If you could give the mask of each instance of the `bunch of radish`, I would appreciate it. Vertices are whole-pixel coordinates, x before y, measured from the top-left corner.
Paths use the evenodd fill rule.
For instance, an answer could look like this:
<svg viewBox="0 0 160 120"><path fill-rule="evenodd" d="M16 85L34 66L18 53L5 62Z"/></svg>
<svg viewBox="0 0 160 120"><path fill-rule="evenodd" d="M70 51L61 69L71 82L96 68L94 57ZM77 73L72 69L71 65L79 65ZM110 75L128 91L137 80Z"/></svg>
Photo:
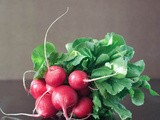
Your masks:
<svg viewBox="0 0 160 120"><path fill-rule="evenodd" d="M55 23L68 12L69 8L67 8L67 11L60 16L54 21L52 23L48 28L45 35L44 42L44 55L45 61L47 68L47 70L45 74L42 78L38 79L33 79L30 85L30 89L28 90L25 84L25 74L29 72L37 72L33 70L30 70L26 71L23 75L23 84L24 88L27 93L32 95L35 100L35 106L33 110L33 114L22 113L6 114L0 107L0 111L5 115L10 116L16 116L21 115L33 117L40 117L47 118L54 117L58 114L63 113L64 116L66 120L75 119L87 119L90 117L93 110L93 104L90 90L99 90L93 88L89 86L89 82L95 81L101 79L111 77L116 75L117 73L96 78L92 79L89 79L87 74L85 71L81 70L76 70L72 71L67 77L67 73L63 67L61 66L56 65L50 66L47 57L47 43L46 38L47 40L47 35L50 29L54 24ZM37 114L34 114L36 110Z"/></svg>
<svg viewBox="0 0 160 120"><path fill-rule="evenodd" d="M29 92L36 100L35 105L35 109L39 116L46 118L55 116L59 111L63 111L64 116L67 120L69 119L68 115L72 116L72 115L78 118L85 118L91 115L93 105L92 100L89 96L89 91L88 84L87 82L83 82L84 79L87 79L87 75L85 72L78 70L73 71L67 78L65 70L62 67L58 66L51 66L46 73L44 79L34 80L31 83ZM64 83L67 79L68 77L68 82L69 84Z"/></svg>
<svg viewBox="0 0 160 120"><path fill-rule="evenodd" d="M34 117L39 117L48 118L56 116L57 114L62 112L66 120L73 119L73 117L76 118L84 119L88 118L91 114L93 107L92 99L89 96L90 89L88 87L88 83L83 81L87 79L87 75L85 72L78 70L73 71L67 78L67 76L65 71L62 67L58 66L50 66L48 70L45 75L45 78L36 80L32 80L31 84L30 85L30 89L26 91L28 92L32 95L35 100L35 109L33 110L33 114L20 113L14 114L7 114L5 113L1 110L5 115L15 115L13 116L20 115L24 115ZM37 114L34 114L34 113L36 109ZM68 83L66 82L67 80L68 77Z"/></svg>
<svg viewBox="0 0 160 120"><path fill-rule="evenodd" d="M145 64L143 60L138 61L134 63L130 62L134 54L134 51L132 47L126 45L124 38L120 35L113 33L108 33L104 39L99 40L91 38L79 38L72 42L66 44L67 53L63 53L59 54L55 48L54 44L47 42L47 35L52 25L68 12L68 7L67 11L57 18L48 28L46 32L44 40L44 44L36 47L32 53L32 61L34 65L34 70L30 70L26 71L23 75L23 85L26 92L32 95L35 100L35 106L32 114L23 113L9 114L5 113L0 107L0 111L5 115L10 116L24 115L26 116L47 118L54 117L60 114L64 116L66 120L82 119L86 119L90 118L95 120L106 119L113 119L116 112L122 120L131 119L133 114L120 103L123 98L129 94L131 98L132 103L138 106L142 105L144 102L144 94L141 89L142 87L148 89L151 95L156 96L160 95L155 91L153 90L148 82L151 79L146 75L141 75L145 67ZM35 72L33 79L30 85L30 89L28 90L25 84L25 74L29 72Z"/></svg>

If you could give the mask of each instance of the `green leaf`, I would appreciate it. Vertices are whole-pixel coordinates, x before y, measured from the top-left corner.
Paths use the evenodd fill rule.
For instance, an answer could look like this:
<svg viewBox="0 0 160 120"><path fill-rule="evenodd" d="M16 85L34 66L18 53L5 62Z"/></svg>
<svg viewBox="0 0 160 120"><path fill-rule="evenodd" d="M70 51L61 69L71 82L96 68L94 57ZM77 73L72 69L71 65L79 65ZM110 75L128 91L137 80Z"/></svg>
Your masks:
<svg viewBox="0 0 160 120"><path fill-rule="evenodd" d="M99 91L101 95L105 98L107 98L107 92L105 87L102 86L104 86L103 83L105 82L101 82L101 83L96 81L95 83L96 87Z"/></svg>
<svg viewBox="0 0 160 120"><path fill-rule="evenodd" d="M69 52L72 51L73 48L72 47L73 43L67 43L65 47L67 48L65 49Z"/></svg>
<svg viewBox="0 0 160 120"><path fill-rule="evenodd" d="M46 73L47 69L46 63L44 60L40 67L36 72L34 76L34 78L38 79L43 78L45 73ZM48 57L49 64L50 66L54 65L57 61L58 57L58 53L52 52Z"/></svg>
<svg viewBox="0 0 160 120"><path fill-rule="evenodd" d="M81 61L86 57L82 55L77 55L74 60L71 61L72 65L75 66L81 63Z"/></svg>
<svg viewBox="0 0 160 120"><path fill-rule="evenodd" d="M88 68L88 59L85 59L83 60L81 66L82 64L82 70L87 70Z"/></svg>
<svg viewBox="0 0 160 120"><path fill-rule="evenodd" d="M109 61L110 58L108 54L101 54L97 59L95 65L103 64L108 61Z"/></svg>
<svg viewBox="0 0 160 120"><path fill-rule="evenodd" d="M88 41L91 41L93 39L91 38L77 38L77 39L73 41L72 48L75 48L82 43L84 43Z"/></svg>
<svg viewBox="0 0 160 120"><path fill-rule="evenodd" d="M111 55L111 59L115 59L119 57L126 57L124 58L128 60L127 61L131 60L133 58L134 52L133 48L125 45L121 45L121 46L114 49L114 51L115 51L113 55Z"/></svg>
<svg viewBox="0 0 160 120"><path fill-rule="evenodd" d="M133 82L129 79L125 78L121 79L111 79L106 82L104 82L101 84L101 88L98 89L105 88L106 90L106 91L112 95L115 95L119 93L125 88L130 89L132 85L131 83Z"/></svg>
<svg viewBox="0 0 160 120"><path fill-rule="evenodd" d="M99 110L102 106L101 100L100 99L98 95L99 94L94 94L93 99L93 103L95 107L95 109L94 110L98 112Z"/></svg>
<svg viewBox="0 0 160 120"><path fill-rule="evenodd" d="M105 105L110 107L119 115L122 120L125 120L132 117L132 113L128 110L121 104L119 102L119 98L118 98L115 96L108 96L108 99L107 100L103 100L103 101Z"/></svg>
<svg viewBox="0 0 160 120"><path fill-rule="evenodd" d="M38 46L33 50L31 58L34 66L34 70L36 70L36 71L43 66L45 60L44 53L44 45L40 45ZM55 47L54 44L47 42L46 45L46 52L47 58L49 58L51 54L56 53L57 52Z"/></svg>
<svg viewBox="0 0 160 120"><path fill-rule="evenodd" d="M46 73L47 69L46 63L44 62L41 66L36 72L34 75L34 78L37 79L43 78L45 73Z"/></svg>
<svg viewBox="0 0 160 120"><path fill-rule="evenodd" d="M118 73L113 77L116 78L125 78L127 73L127 61L122 57L120 57L111 61L111 65L113 66L113 71L114 69L115 73Z"/></svg>
<svg viewBox="0 0 160 120"><path fill-rule="evenodd" d="M132 89L134 90L134 94L131 94L131 97L132 103L136 105L136 106L140 106L143 105L144 101L144 93L139 89Z"/></svg>
<svg viewBox="0 0 160 120"><path fill-rule="evenodd" d="M141 61L138 61L134 63L128 63L128 71L126 77L131 78L135 77L139 77L144 70L145 66L145 64L143 60L139 60Z"/></svg>
<svg viewBox="0 0 160 120"><path fill-rule="evenodd" d="M75 59L78 54L78 52L74 50L72 52L68 53L64 61L70 61L74 59Z"/></svg>
<svg viewBox="0 0 160 120"><path fill-rule="evenodd" d="M96 119L100 119L99 114L100 109L101 110L102 105L101 101L99 97L99 94L96 92L94 92L93 95L93 102L94 106L93 107L93 111L92 116Z"/></svg>
<svg viewBox="0 0 160 120"><path fill-rule="evenodd" d="M85 48L81 49L78 50L80 54L81 54L86 57L91 58L93 57L93 55L90 50L91 49Z"/></svg>
<svg viewBox="0 0 160 120"><path fill-rule="evenodd" d="M153 96L159 96L159 95L156 91L152 90L151 85L147 82L151 79L147 76L141 76L140 79L141 79L143 83L142 82L142 87L143 87L149 90L150 94Z"/></svg>
<svg viewBox="0 0 160 120"><path fill-rule="evenodd" d="M112 32L113 33L106 33L108 34L104 37L106 38L102 40L101 43L102 45L106 45L109 46L110 45L115 48L118 46L123 45L125 44L125 40L124 39L121 35L116 34Z"/></svg>
<svg viewBox="0 0 160 120"><path fill-rule="evenodd" d="M95 78L109 75L112 73L112 70L109 68L105 66L102 66L102 67L94 69L92 72L91 76L93 77L91 78ZM107 79L106 77L105 79Z"/></svg>

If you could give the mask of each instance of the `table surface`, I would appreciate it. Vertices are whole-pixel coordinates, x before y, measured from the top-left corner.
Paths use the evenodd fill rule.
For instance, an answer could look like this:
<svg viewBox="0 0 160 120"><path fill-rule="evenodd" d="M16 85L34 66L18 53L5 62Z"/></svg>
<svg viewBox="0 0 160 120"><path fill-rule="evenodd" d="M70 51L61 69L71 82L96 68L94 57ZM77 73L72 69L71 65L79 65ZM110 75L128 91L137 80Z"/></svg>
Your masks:
<svg viewBox="0 0 160 120"><path fill-rule="evenodd" d="M0 81L0 107L7 113L20 113L18 112L32 113L32 111L34 107L34 100L31 95L28 96L26 92L24 90L22 84L22 80L7 80L3 81ZM151 96L148 92L149 91L144 91L145 93L145 102L143 106L137 107L132 104L131 101L129 97L126 97L123 101L124 105L133 113L133 120L160 120L160 97L156 96L156 97ZM0 120L42 120L42 118L33 118L21 116L16 117L16 119L14 118L9 119L9 118L5 119L4 117L0 112L0 118L4 118ZM160 80L156 79L157 80L153 79L150 83L153 89L160 93ZM55 119L58 120L58 118ZM49 119L44 119L47 120Z"/></svg>

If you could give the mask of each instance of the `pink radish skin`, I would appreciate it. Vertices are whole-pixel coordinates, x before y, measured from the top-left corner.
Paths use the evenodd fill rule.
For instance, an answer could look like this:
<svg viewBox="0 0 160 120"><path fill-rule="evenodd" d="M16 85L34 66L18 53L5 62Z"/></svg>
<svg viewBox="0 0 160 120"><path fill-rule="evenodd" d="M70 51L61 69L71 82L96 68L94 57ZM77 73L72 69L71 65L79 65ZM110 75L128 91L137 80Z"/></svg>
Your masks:
<svg viewBox="0 0 160 120"><path fill-rule="evenodd" d="M45 94L41 99L41 96L36 99L35 106L37 106L36 108L37 114L33 114L21 113L12 113L8 114L6 113L0 108L1 113L6 116L24 116L35 117L39 117L48 118L56 116L56 114L58 111L53 105L51 99L51 94Z"/></svg>
<svg viewBox="0 0 160 120"><path fill-rule="evenodd" d="M88 86L88 82L84 82L85 79L88 79L88 77L86 73L80 70L76 70L72 72L69 76L68 81L70 86L75 89L78 90L82 89Z"/></svg>
<svg viewBox="0 0 160 120"><path fill-rule="evenodd" d="M93 107L92 109L93 105L92 100L91 99L87 97L82 97L84 98L81 98L77 105L73 108L73 111L72 111L74 115L78 118L84 118L90 115L92 111Z"/></svg>
<svg viewBox="0 0 160 120"><path fill-rule="evenodd" d="M64 83L64 82L66 78L66 73L64 69L62 67L58 66L53 66L49 67L49 68L47 72L46 71L45 79L47 84L53 87L55 87L59 86Z"/></svg>
<svg viewBox="0 0 160 120"><path fill-rule="evenodd" d="M47 118L55 116L57 112L56 108L52 105L51 96L51 94L46 94L42 97L44 98L41 98L40 102L39 99L40 97L36 99L35 106L37 105L36 112L41 116L44 118ZM38 102L38 106L37 104Z"/></svg>
<svg viewBox="0 0 160 120"><path fill-rule="evenodd" d="M51 85L46 84L46 88L47 90L40 96L39 97L39 102L43 97L46 93L47 95L47 93L52 94L53 90L54 92L55 87L49 86ZM39 103L37 101L37 104L33 110L33 114L34 113Z"/></svg>
<svg viewBox="0 0 160 120"><path fill-rule="evenodd" d="M46 83L46 88L48 92L48 93L52 94L52 93L55 89L57 87L53 87L47 84Z"/></svg>
<svg viewBox="0 0 160 120"><path fill-rule="evenodd" d="M56 87L52 94L52 103L57 110L63 110L64 116L66 119L67 120L69 119L67 113L67 109L74 106L74 104L75 106L78 100L78 96L75 90L69 86L65 85L61 85L63 86Z"/></svg>
<svg viewBox="0 0 160 120"><path fill-rule="evenodd" d="M30 91L30 93L35 99L42 95L46 90L46 84L44 79L39 79L41 80L32 80L30 87L29 93Z"/></svg>
<svg viewBox="0 0 160 120"><path fill-rule="evenodd" d="M68 81L70 86L76 90L80 90L88 86L88 83L91 82L106 78L108 78L114 76L118 74L118 72L116 72L110 75L103 76L96 78L90 79L89 80L87 75L84 71L80 70L76 70L72 72L69 76Z"/></svg>

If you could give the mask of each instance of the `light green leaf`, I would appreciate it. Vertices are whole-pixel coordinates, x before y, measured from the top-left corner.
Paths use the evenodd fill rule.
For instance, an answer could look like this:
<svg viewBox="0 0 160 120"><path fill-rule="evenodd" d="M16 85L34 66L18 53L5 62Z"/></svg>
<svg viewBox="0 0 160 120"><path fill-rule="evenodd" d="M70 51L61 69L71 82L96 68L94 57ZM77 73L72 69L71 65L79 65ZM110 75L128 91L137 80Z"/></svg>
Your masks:
<svg viewBox="0 0 160 120"><path fill-rule="evenodd" d="M132 59L134 54L134 52L133 48L125 45L121 45L121 46L114 49L115 52L114 53L111 57L111 59L115 59L119 57L126 57L124 58L128 61Z"/></svg>
<svg viewBox="0 0 160 120"><path fill-rule="evenodd" d="M108 98L105 102L104 100L105 105L110 107L118 114L121 119L121 120L125 120L131 118L132 118L132 113L128 110L121 104L119 102L118 98L115 96L108 96Z"/></svg>
<svg viewBox="0 0 160 120"><path fill-rule="evenodd" d="M86 57L82 55L77 55L74 60L71 61L72 65L75 66L81 63L81 61Z"/></svg>
<svg viewBox="0 0 160 120"><path fill-rule="evenodd" d="M115 48L118 46L126 44L125 43L125 42L124 38L120 35L116 34L112 32L113 33L106 33L108 34L104 37L106 38L102 40L101 43L103 45L111 46Z"/></svg>
<svg viewBox="0 0 160 120"><path fill-rule="evenodd" d="M33 50L31 58L34 66L34 70L36 70L36 71L41 67L43 66L45 60L44 53L44 45L40 45L38 46ZM56 53L57 52L55 47L54 44L47 42L46 45L46 54L48 59L52 53Z"/></svg>
<svg viewBox="0 0 160 120"><path fill-rule="evenodd" d="M78 50L80 54L81 54L86 57L91 58L93 57L93 55L90 50L91 49L85 48L81 49Z"/></svg>
<svg viewBox="0 0 160 120"><path fill-rule="evenodd" d="M72 47L73 43L67 43L65 47L67 48L65 49L69 52L72 51L73 48Z"/></svg>
<svg viewBox="0 0 160 120"><path fill-rule="evenodd" d="M131 83L133 82L129 79L125 78L121 79L112 79L108 80L105 82L101 83L101 88L105 88L107 92L111 94L111 95L115 95L119 93L125 88L130 89L132 85Z"/></svg>
<svg viewBox="0 0 160 120"><path fill-rule="evenodd" d="M145 66L145 64L143 60L139 60L141 61L138 61L134 63L128 63L128 66L127 70L128 68L127 76L125 77L131 78L135 77L139 77L144 70Z"/></svg>
<svg viewBox="0 0 160 120"><path fill-rule="evenodd" d="M85 59L83 60L81 65L83 70L87 70L88 68L88 59Z"/></svg>
<svg viewBox="0 0 160 120"><path fill-rule="evenodd" d="M64 61L70 61L74 59L75 59L78 54L78 52L74 50L69 53L67 55Z"/></svg>
<svg viewBox="0 0 160 120"><path fill-rule="evenodd" d="M102 53L97 59L95 65L103 64L108 61L109 61L110 58L108 54L104 54Z"/></svg>
<svg viewBox="0 0 160 120"><path fill-rule="evenodd" d="M127 73L127 61L122 57L120 57L111 61L111 65L113 66L113 71L114 69L115 73L118 73L113 77L116 78L125 78Z"/></svg>
<svg viewBox="0 0 160 120"><path fill-rule="evenodd" d="M112 73L112 70L109 68L105 66L102 66L102 67L94 69L92 72L91 76L93 77L91 78L95 78L109 75ZM106 77L105 79L107 79Z"/></svg>
<svg viewBox="0 0 160 120"><path fill-rule="evenodd" d="M143 75L144 76L140 76L140 80L142 81L142 87L143 87L149 90L150 94L153 96L159 96L159 95L156 91L152 90L151 85L147 82L151 79L147 76Z"/></svg>
<svg viewBox="0 0 160 120"><path fill-rule="evenodd" d="M88 41L91 41L93 39L91 38L77 38L74 42L73 40L72 48L76 48L78 46L82 43L82 44Z"/></svg>
<svg viewBox="0 0 160 120"><path fill-rule="evenodd" d="M43 63L39 69L38 69L34 75L34 79L38 79L43 78L45 73L46 73L47 69L46 63L44 61Z"/></svg>
<svg viewBox="0 0 160 120"><path fill-rule="evenodd" d="M99 91L101 95L105 98L107 98L107 92L105 87L102 86L104 86L103 83L105 82L101 82L101 83L96 81L95 83L96 87Z"/></svg>
<svg viewBox="0 0 160 120"><path fill-rule="evenodd" d="M144 101L144 93L139 89L132 89L134 90L134 94L131 94L131 97L132 103L136 105L136 106L140 106L143 105Z"/></svg>
<svg viewBox="0 0 160 120"><path fill-rule="evenodd" d="M97 113L102 106L101 101L98 95L94 94L93 99L93 103L95 107L96 105L95 110L96 112L97 110Z"/></svg>

